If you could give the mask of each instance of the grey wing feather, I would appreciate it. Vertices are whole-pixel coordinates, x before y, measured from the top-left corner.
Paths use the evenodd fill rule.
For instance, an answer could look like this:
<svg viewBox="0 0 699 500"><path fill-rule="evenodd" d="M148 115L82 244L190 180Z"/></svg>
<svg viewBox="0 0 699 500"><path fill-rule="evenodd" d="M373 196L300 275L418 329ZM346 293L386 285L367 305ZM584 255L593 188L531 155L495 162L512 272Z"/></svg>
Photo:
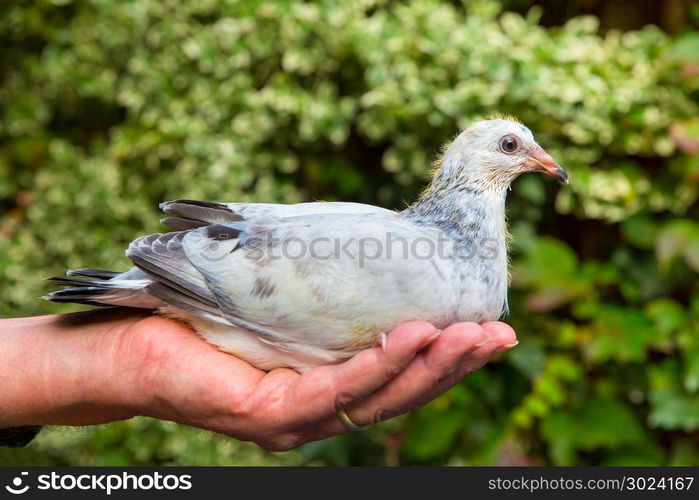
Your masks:
<svg viewBox="0 0 699 500"><path fill-rule="evenodd" d="M206 222L192 220L176 217L168 217L163 219L159 222L165 226L176 231L184 231L194 229L205 226L210 224Z"/></svg>
<svg viewBox="0 0 699 500"><path fill-rule="evenodd" d="M224 204L212 202L181 199L171 201L160 203L160 208L166 213L175 217L162 219L161 222L168 227L178 230L185 230L212 224L218 224L243 220L242 216L232 211Z"/></svg>
<svg viewBox="0 0 699 500"><path fill-rule="evenodd" d="M186 232L174 232L163 234L154 234L140 238L131 243L126 253L127 257L140 269L156 281L147 287L147 293L168 303L191 312L204 312L217 315L218 309L215 298L209 289L201 274L189 261L182 250L182 239Z"/></svg>

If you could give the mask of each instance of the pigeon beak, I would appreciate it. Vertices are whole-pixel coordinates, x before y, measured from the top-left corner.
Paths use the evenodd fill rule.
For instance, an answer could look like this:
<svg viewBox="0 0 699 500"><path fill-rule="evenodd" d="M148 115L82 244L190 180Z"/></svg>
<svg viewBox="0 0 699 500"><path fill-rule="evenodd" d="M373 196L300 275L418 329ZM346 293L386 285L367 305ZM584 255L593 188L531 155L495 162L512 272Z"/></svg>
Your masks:
<svg viewBox="0 0 699 500"><path fill-rule="evenodd" d="M533 170L542 172L556 179L562 183L568 184L569 181L567 172L546 152L542 148L537 146L530 152L530 156L526 162L527 167Z"/></svg>

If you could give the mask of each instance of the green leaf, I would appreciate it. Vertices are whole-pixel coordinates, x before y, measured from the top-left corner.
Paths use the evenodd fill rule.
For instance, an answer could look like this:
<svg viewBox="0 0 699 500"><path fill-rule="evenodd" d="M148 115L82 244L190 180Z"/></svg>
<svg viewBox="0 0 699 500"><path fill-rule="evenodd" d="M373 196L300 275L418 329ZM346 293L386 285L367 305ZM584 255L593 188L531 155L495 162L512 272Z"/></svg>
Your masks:
<svg viewBox="0 0 699 500"><path fill-rule="evenodd" d="M670 430L682 430L688 432L696 431L699 427L699 398L694 394L687 394L682 387L682 376L679 363L675 360L668 359L659 365L651 367L649 373L650 390L649 395L651 410L649 417L649 422L652 426Z"/></svg>
<svg viewBox="0 0 699 500"><path fill-rule="evenodd" d="M699 33L693 32L687 32L676 39L669 50L668 55L671 59L684 62L687 61L699 62Z"/></svg>
<svg viewBox="0 0 699 500"><path fill-rule="evenodd" d="M687 314L681 304L673 300L663 298L652 301L645 306L645 311L647 315L653 322L658 333L665 337L679 330L687 318Z"/></svg>
<svg viewBox="0 0 699 500"><path fill-rule="evenodd" d="M642 313L633 309L614 306L599 307L593 322L589 340L584 347L586 357L596 362L615 360L622 362L636 362L646 360L648 349L659 344L663 339L650 320Z"/></svg>
<svg viewBox="0 0 699 500"><path fill-rule="evenodd" d="M622 222L621 227L622 233L626 241L640 248L646 249L653 248L657 237L658 228L657 223L652 217L645 215L637 215Z"/></svg>
<svg viewBox="0 0 699 500"><path fill-rule="evenodd" d="M577 463L577 456L579 451L592 451L600 449L618 449L625 445L643 443L646 437L642 427L630 406L616 400L610 399L592 398L580 407L555 411L548 415L540 424L541 431L548 441L553 462L557 465L572 465Z"/></svg>
<svg viewBox="0 0 699 500"><path fill-rule="evenodd" d="M403 452L413 459L425 460L437 457L444 454L454 444L454 440L459 431L468 424L468 419L455 410L441 412L422 412L417 420L410 429L402 448Z"/></svg>
<svg viewBox="0 0 699 500"><path fill-rule="evenodd" d="M570 302L586 292L590 285L589 281L578 272L578 260L571 248L562 242L553 238L543 237L538 239L527 248L524 256L516 265L513 271L513 285L519 288L528 288L532 289L528 297L527 304L531 310L543 312L552 310Z"/></svg>
<svg viewBox="0 0 699 500"><path fill-rule="evenodd" d="M684 357L685 363L683 386L688 392L695 393L699 391L699 350L687 351Z"/></svg>
<svg viewBox="0 0 699 500"><path fill-rule="evenodd" d="M699 258L695 255L699 248L699 225L691 221L683 219L676 219L665 225L660 232L656 244L656 252L661 269L666 272L674 260L681 255L689 256L688 260L695 266Z"/></svg>

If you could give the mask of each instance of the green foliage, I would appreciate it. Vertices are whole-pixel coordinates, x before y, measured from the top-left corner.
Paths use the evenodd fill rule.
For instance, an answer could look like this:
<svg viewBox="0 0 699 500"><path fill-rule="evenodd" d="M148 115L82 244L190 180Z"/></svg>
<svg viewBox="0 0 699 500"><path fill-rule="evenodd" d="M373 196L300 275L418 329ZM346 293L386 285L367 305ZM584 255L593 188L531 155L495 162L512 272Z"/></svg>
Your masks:
<svg viewBox="0 0 699 500"><path fill-rule="evenodd" d="M641 445L645 448L649 444L643 428L633 411L626 404L614 399L590 398L579 407L548 414L541 423L541 431L548 443L553 463L557 465L574 463L577 453L594 451L600 448L614 450L622 449L627 446ZM635 465L651 465L637 462ZM637 455L636 460L643 459Z"/></svg>
<svg viewBox="0 0 699 500"><path fill-rule="evenodd" d="M40 279L72 267L125 268L124 247L135 236L159 230L157 201L176 198L292 202L319 198L356 200L400 208L420 190L436 148L476 117L496 111L517 114L571 174L571 185L560 189L547 179L530 175L515 183L508 203L513 241L513 283L509 321L519 334L520 345L424 409L364 432L309 445L298 452L267 454L253 446L170 424L141 419L79 431L52 430L26 450L0 452L0 462L76 464L219 464L228 463L439 464L508 463L619 464L642 463L698 464L699 390L699 206L699 82L695 49L699 34L688 31L675 40L652 26L639 31L600 33L595 17L579 17L550 30L537 24L542 11L532 8L526 16L503 11L496 1L380 0L333 1L209 0L186 1L16 0L4 3L0 19L0 314L16 316L70 310L36 300L47 291Z"/></svg>
<svg viewBox="0 0 699 500"><path fill-rule="evenodd" d="M235 464L258 465L298 465L302 463L300 454L296 452L281 453L269 453L250 443L240 442L195 429L168 422L161 422L144 418L136 418L129 421L78 429L68 428L43 428L38 438L28 447L15 450L0 449L0 466L19 465L86 465L95 466L164 465L227 465Z"/></svg>

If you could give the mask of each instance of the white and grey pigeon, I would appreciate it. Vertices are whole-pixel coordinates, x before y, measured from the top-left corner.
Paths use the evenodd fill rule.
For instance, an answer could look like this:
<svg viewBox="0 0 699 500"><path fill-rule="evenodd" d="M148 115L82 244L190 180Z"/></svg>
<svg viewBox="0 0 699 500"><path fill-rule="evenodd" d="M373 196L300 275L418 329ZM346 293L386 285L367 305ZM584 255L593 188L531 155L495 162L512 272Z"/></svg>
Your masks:
<svg viewBox="0 0 699 500"><path fill-rule="evenodd" d="M508 263L506 242L505 197L511 182L523 172L540 171L567 183L567 173L536 143L530 130L510 118L478 121L462 133L442 152L430 186L415 203L400 212L357 203L318 202L289 205L253 203L222 203L182 200L161 203L162 210L171 216L161 221L174 232L144 236L133 241L125 253L136 267L122 273L88 269L69 271L67 278L50 278L69 286L44 297L51 301L146 308L187 323L208 342L265 370L286 366L303 372L315 366L340 362L385 339L383 333L408 320L423 319L442 329L453 322L498 320L507 310Z"/></svg>

